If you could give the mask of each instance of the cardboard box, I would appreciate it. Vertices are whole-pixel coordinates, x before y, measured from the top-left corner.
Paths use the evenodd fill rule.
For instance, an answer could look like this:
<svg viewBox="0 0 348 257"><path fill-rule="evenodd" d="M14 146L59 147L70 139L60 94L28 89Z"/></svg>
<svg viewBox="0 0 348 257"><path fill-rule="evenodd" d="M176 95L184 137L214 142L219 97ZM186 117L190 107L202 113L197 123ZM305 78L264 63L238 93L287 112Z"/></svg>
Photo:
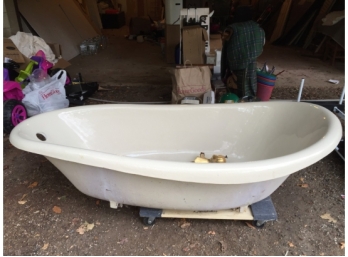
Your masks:
<svg viewBox="0 0 348 257"><path fill-rule="evenodd" d="M195 21L199 21L199 25L206 30L208 36L205 43L205 52L210 52L210 44L209 40L210 28L210 20L209 15L210 17L210 12L209 8L190 8L186 9L186 8L180 10L180 14L181 18L182 19L186 18L186 21L189 21L191 18L197 20ZM198 4L191 4L192 7L196 5L197 7L201 6ZM191 5L187 3L185 4L184 2L184 5L188 6Z"/></svg>
<svg viewBox="0 0 348 257"><path fill-rule="evenodd" d="M47 43L47 45L49 45L51 49L55 55L55 56L58 60L53 67L53 68L57 68L64 69L71 65L69 62L62 58L62 52L61 45L56 43Z"/></svg>
<svg viewBox="0 0 348 257"><path fill-rule="evenodd" d="M130 35L137 35L141 34L146 35L151 33L151 22L149 18L145 17L134 17L130 19L129 30Z"/></svg>
<svg viewBox="0 0 348 257"><path fill-rule="evenodd" d="M7 57L20 64L25 63L25 61L24 57L12 41L11 39L5 38L3 40L3 51L4 57Z"/></svg>
<svg viewBox="0 0 348 257"><path fill-rule="evenodd" d="M54 43L47 43L48 46L49 44L49 46L54 54L55 54L56 58L62 57L61 56L61 48L60 44Z"/></svg>
<svg viewBox="0 0 348 257"><path fill-rule="evenodd" d="M221 35L219 34L211 34L210 37L210 53L214 53L215 55L215 50L222 50L222 42Z"/></svg>
<svg viewBox="0 0 348 257"><path fill-rule="evenodd" d="M7 57L20 64L20 68L17 70L24 70L27 66L30 61L30 59L23 55L19 50L14 44L11 39L5 38L4 37L3 42L4 46L3 47L4 57ZM62 58L61 59L62 54L60 45L56 43L47 43L50 47L53 52L58 60L58 61L53 67L53 69L57 68L64 69L71 65L70 63Z"/></svg>
<svg viewBox="0 0 348 257"><path fill-rule="evenodd" d="M183 62L184 64L187 60L191 62L189 63L196 64L204 64L205 62L205 43L208 39L207 31L201 27L199 26L186 26L188 27L183 27L183 33L182 31L183 41L183 48L182 46L183 54Z"/></svg>
<svg viewBox="0 0 348 257"><path fill-rule="evenodd" d="M168 25L167 23L165 31L165 44L166 62L169 63L175 63L175 50L176 46L180 43L180 25Z"/></svg>

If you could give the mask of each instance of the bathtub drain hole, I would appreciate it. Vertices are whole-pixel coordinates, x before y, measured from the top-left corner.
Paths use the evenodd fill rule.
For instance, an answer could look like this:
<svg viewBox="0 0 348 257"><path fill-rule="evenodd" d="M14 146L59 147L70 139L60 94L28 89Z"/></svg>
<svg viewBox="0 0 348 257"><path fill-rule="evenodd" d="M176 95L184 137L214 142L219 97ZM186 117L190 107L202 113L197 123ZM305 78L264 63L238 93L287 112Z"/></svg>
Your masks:
<svg viewBox="0 0 348 257"><path fill-rule="evenodd" d="M42 141L46 141L46 137L40 133L37 133L36 135L38 139L40 139Z"/></svg>

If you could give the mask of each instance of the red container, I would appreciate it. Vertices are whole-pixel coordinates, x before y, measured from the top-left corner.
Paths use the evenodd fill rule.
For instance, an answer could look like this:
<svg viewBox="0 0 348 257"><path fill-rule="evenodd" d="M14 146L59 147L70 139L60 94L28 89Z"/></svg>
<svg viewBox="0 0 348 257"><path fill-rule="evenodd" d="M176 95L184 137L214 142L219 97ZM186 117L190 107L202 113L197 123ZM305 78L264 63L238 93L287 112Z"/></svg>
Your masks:
<svg viewBox="0 0 348 257"><path fill-rule="evenodd" d="M274 86L271 86L260 83L257 83L257 92L256 96L262 101L269 101L270 98L272 94L272 89L273 91Z"/></svg>
<svg viewBox="0 0 348 257"><path fill-rule="evenodd" d="M117 14L120 12L116 9L106 9L105 12L105 14Z"/></svg>

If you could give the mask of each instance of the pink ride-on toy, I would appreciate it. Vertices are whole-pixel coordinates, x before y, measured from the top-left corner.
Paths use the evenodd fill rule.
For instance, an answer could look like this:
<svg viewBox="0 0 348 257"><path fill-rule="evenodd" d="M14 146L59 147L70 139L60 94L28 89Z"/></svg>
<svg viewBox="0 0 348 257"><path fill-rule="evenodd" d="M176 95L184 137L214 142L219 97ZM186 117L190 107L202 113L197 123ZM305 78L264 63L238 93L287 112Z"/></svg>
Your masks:
<svg viewBox="0 0 348 257"><path fill-rule="evenodd" d="M21 122L27 119L27 111L25 107L21 101L24 96L21 87L19 83L14 81L8 81L8 76L7 71L8 70L4 69L3 93L3 125L5 133L10 134L13 128Z"/></svg>

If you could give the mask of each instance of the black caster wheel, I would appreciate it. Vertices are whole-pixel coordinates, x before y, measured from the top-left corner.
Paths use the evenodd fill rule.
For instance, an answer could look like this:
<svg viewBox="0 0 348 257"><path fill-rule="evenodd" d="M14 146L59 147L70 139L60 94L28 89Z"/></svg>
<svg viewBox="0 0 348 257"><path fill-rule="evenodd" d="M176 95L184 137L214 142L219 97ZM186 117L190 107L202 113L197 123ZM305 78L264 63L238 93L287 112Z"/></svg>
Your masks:
<svg viewBox="0 0 348 257"><path fill-rule="evenodd" d="M155 224L155 219L156 221L155 217L143 217L142 220L144 225L147 226L151 226Z"/></svg>
<svg viewBox="0 0 348 257"><path fill-rule="evenodd" d="M253 220L253 226L257 228L262 229L264 226L266 222L261 220Z"/></svg>
<svg viewBox="0 0 348 257"><path fill-rule="evenodd" d="M26 108L25 107L20 101L14 99L10 99L3 102L3 131L9 135L13 128L28 117Z"/></svg>

